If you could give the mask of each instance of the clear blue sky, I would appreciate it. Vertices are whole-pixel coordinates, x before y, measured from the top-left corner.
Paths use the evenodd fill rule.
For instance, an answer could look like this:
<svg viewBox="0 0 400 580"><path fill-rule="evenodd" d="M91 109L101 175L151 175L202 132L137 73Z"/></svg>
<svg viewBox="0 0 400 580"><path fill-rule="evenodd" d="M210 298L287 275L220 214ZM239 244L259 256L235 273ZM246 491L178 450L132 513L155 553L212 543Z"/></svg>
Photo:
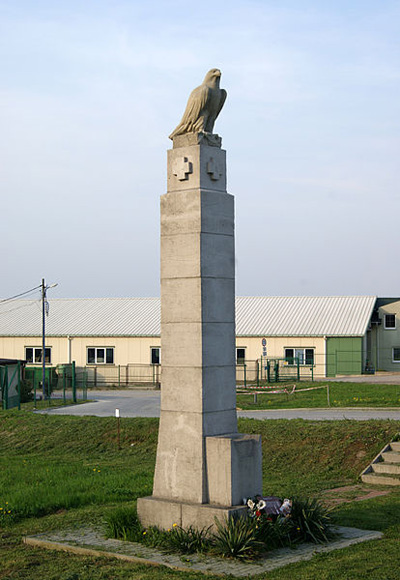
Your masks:
<svg viewBox="0 0 400 580"><path fill-rule="evenodd" d="M42 277L60 285L50 292L53 297L98 296L157 296L159 292L159 197L166 192L166 150L171 144L167 137L182 115L189 94L210 68L219 67L229 97L214 129L222 136L228 159L228 189L236 198L237 295L314 295L355 294L400 295L399 238L400 201L399 170L400 67L399 46L400 1L327 1L217 0L200 2L123 0L49 1L0 0L0 87L1 297L7 297L38 285Z"/></svg>

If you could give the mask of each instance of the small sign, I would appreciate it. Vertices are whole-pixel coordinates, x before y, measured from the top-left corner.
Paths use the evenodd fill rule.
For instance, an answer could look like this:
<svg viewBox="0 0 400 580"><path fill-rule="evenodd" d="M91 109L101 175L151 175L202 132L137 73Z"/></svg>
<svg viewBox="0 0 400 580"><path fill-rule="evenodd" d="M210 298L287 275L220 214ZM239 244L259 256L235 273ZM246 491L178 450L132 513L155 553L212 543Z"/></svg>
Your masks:
<svg viewBox="0 0 400 580"><path fill-rule="evenodd" d="M267 342L266 338L263 338L262 341L262 346L265 347L266 347L267 343Z"/></svg>
<svg viewBox="0 0 400 580"><path fill-rule="evenodd" d="M120 417L120 411L117 407L115 410L115 417L118 418Z"/></svg>

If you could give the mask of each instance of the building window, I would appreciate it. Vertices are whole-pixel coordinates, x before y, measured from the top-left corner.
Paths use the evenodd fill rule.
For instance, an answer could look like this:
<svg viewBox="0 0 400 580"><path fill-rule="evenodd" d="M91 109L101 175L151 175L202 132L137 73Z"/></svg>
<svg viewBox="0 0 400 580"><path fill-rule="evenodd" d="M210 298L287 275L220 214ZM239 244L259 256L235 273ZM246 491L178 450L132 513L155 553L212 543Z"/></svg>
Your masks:
<svg viewBox="0 0 400 580"><path fill-rule="evenodd" d="M236 364L239 365L244 365L246 361L246 358L245 353L246 349L244 348L236 348Z"/></svg>
<svg viewBox="0 0 400 580"><path fill-rule="evenodd" d="M87 364L114 364L114 347L87 347Z"/></svg>
<svg viewBox="0 0 400 580"><path fill-rule="evenodd" d="M160 364L161 356L161 348L159 347L151 347L151 364Z"/></svg>
<svg viewBox="0 0 400 580"><path fill-rule="evenodd" d="M285 359L288 364L291 365L297 364L297 361L301 365L310 365L310 366L314 365L314 348L285 348Z"/></svg>
<svg viewBox="0 0 400 580"><path fill-rule="evenodd" d="M400 347L394 347L392 350L392 362L396 363L400 363Z"/></svg>
<svg viewBox="0 0 400 580"><path fill-rule="evenodd" d="M25 359L28 364L42 364L42 347L25 347ZM51 347L45 347L45 364L51 364Z"/></svg>
<svg viewBox="0 0 400 580"><path fill-rule="evenodd" d="M384 328L387 329L395 329L396 327L396 319L395 314L386 314L384 318Z"/></svg>

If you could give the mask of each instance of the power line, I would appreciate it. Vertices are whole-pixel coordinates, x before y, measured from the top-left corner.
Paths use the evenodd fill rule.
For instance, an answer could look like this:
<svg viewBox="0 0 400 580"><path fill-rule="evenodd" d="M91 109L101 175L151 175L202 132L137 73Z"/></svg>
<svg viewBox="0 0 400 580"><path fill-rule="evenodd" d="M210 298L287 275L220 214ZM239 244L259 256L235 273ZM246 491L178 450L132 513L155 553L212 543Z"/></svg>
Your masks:
<svg viewBox="0 0 400 580"><path fill-rule="evenodd" d="M0 315L2 315L8 313L13 312L22 308L25 308L36 304L37 305L41 304L40 303L40 298L39 300L35 300L29 301L21 305L15 306L14 307L9 309L10 310L1 310L0 308ZM39 305L39 312L41 310Z"/></svg>
<svg viewBox="0 0 400 580"><path fill-rule="evenodd" d="M5 299L1 299L0 302L1 303L7 302L15 299L30 293L42 287L39 285L29 290L13 296Z"/></svg>

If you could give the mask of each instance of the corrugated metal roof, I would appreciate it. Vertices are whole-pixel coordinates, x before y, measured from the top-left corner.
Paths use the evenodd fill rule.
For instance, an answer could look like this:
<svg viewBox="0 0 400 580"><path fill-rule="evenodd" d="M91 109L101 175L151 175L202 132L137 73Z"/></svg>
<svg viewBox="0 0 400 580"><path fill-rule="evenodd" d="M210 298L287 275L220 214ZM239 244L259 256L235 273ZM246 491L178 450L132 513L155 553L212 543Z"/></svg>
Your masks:
<svg viewBox="0 0 400 580"><path fill-rule="evenodd" d="M376 299L376 296L322 296L318 297L302 296L282 297L277 296L273 297L236 297L236 333L240 336L353 336L361 336L365 334L370 320Z"/></svg>
<svg viewBox="0 0 400 580"><path fill-rule="evenodd" d="M79 298L77 299L49 299L49 314L46 318L46 336L130 336L134 335L145 336L154 336L160 334L160 298ZM0 305L0 335L41 336L41 301L18 300Z"/></svg>
<svg viewBox="0 0 400 580"><path fill-rule="evenodd" d="M376 299L376 296L348 296L314 297L302 296L298 297L236 297L236 335L243 336L361 336L366 332ZM51 336L155 336L160 335L160 298L79 298L77 299L49 299L50 311L46 321L46 335ZM41 336L41 300L16 300L11 302L0 303L0 336Z"/></svg>

